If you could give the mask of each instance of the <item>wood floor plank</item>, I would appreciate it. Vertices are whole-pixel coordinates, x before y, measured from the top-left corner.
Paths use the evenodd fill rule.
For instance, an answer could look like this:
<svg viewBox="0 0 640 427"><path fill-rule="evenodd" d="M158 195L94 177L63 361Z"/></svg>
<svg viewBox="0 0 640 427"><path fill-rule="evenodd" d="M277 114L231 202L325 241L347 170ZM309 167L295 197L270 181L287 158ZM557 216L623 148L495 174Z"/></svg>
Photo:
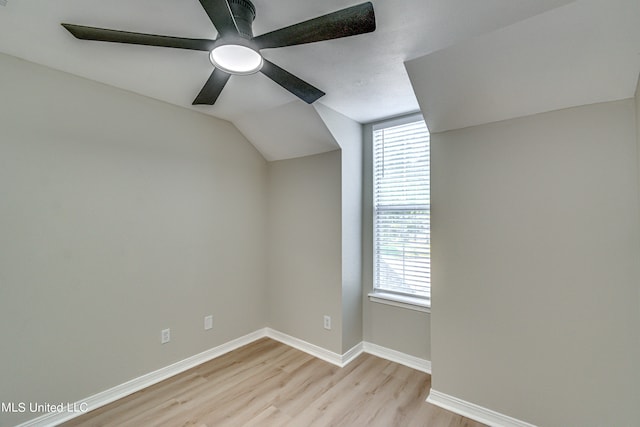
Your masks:
<svg viewBox="0 0 640 427"><path fill-rule="evenodd" d="M482 427L483 425L424 402L430 387L430 375L368 354L361 355L344 368L340 368L266 337L162 382L63 424L66 427L128 427L153 426L240 427L244 426L269 427L360 427Z"/></svg>
<svg viewBox="0 0 640 427"><path fill-rule="evenodd" d="M340 368L325 362L318 359L312 359L293 372L289 384L289 389L288 393L284 393L273 402L279 409L293 417L307 408L310 402L317 400L335 385L335 377L336 373ZM355 365L353 365L345 369L351 370Z"/></svg>
<svg viewBox="0 0 640 427"><path fill-rule="evenodd" d="M351 412L363 410L367 397L365 392L369 389L374 389L388 380L388 376L380 375L380 373L390 362L363 353L355 362L356 368L342 377L338 374L339 380L318 399L309 403L308 407L294 418L292 424L313 427L321 427L329 425L349 425L346 420Z"/></svg>
<svg viewBox="0 0 640 427"><path fill-rule="evenodd" d="M248 421L244 425L244 427L253 427L276 426L280 426L288 424L292 420L289 416L285 414L277 408L271 405L269 408Z"/></svg>

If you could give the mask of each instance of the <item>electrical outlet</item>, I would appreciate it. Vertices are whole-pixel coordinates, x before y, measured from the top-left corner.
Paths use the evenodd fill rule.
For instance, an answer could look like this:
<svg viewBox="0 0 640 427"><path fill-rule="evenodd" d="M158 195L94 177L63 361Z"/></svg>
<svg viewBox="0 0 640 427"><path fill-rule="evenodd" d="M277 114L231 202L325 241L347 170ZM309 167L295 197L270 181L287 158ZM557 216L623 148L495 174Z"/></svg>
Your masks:
<svg viewBox="0 0 640 427"><path fill-rule="evenodd" d="M325 315L324 318L324 329L331 330L331 317L327 315Z"/></svg>
<svg viewBox="0 0 640 427"><path fill-rule="evenodd" d="M209 330L213 328L213 317L212 315L208 315L204 317L204 328L205 330Z"/></svg>
<svg viewBox="0 0 640 427"><path fill-rule="evenodd" d="M164 344L169 342L170 340L170 329L165 329L161 331L161 344Z"/></svg>

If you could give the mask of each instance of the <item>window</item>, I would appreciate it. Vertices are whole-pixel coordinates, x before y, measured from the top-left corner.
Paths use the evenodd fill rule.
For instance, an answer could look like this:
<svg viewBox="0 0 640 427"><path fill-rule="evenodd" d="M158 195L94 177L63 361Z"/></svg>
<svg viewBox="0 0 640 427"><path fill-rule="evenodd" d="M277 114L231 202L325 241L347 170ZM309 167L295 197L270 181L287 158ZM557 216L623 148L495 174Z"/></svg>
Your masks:
<svg viewBox="0 0 640 427"><path fill-rule="evenodd" d="M378 297L412 305L428 307L430 302L430 182L429 133L425 123L420 117L413 116L409 119L373 125L373 195L374 291L371 298Z"/></svg>

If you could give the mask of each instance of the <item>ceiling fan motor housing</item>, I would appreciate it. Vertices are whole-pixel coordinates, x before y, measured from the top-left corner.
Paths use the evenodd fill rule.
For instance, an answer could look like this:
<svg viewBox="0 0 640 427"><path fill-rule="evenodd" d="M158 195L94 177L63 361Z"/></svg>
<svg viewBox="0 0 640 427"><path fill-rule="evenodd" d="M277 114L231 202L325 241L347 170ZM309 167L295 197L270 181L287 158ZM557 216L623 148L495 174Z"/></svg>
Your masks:
<svg viewBox="0 0 640 427"><path fill-rule="evenodd" d="M253 38L252 24L256 16L256 10L253 4L248 0L228 0L229 5L239 33L243 37L250 39Z"/></svg>

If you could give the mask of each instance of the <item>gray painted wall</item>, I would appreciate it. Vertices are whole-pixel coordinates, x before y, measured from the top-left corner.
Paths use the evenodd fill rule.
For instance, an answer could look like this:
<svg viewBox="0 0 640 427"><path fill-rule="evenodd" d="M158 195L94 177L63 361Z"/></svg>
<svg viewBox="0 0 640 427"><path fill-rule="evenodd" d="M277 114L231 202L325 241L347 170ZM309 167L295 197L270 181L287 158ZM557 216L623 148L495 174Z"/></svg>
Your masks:
<svg viewBox="0 0 640 427"><path fill-rule="evenodd" d="M266 162L230 123L38 66L0 54L0 332L0 402L73 402L263 327L266 322L266 266L265 262ZM0 425L11 425L35 416L28 413L16 416L1 413ZM214 314L214 330L203 331L203 315ZM171 343L160 345L160 329L171 328Z"/></svg>
<svg viewBox="0 0 640 427"><path fill-rule="evenodd" d="M341 226L342 262L342 296L341 300L342 322L342 355L361 342L363 338L362 285L362 146L362 125L339 113L317 102L314 107L341 148L341 210L342 222Z"/></svg>
<svg viewBox="0 0 640 427"><path fill-rule="evenodd" d="M638 190L640 196L640 75L639 77L635 95L636 124L637 151L638 157ZM638 354L640 354L640 315L638 321L636 328L637 334L637 338ZM637 281L638 305L638 312L640 312L640 280ZM639 370L638 376L640 376L640 368ZM640 383L640 378L638 382ZM637 418L640 419L640 416ZM640 217L639 220L640 223ZM640 265L640 259L639 262Z"/></svg>
<svg viewBox="0 0 640 427"><path fill-rule="evenodd" d="M411 355L422 359L431 360L430 329L430 314L369 301L368 295L373 289L373 182L372 159L372 125L365 125L363 133L363 200L362 225L362 240L363 268L362 272L363 290L362 294L363 306L363 337L365 341Z"/></svg>
<svg viewBox="0 0 640 427"><path fill-rule="evenodd" d="M431 332L432 348L433 389L534 424L544 426L567 426L636 425L640 415L638 411L640 349L637 342L640 311L638 306L640 213L638 206L638 172L634 101L628 100L574 108L432 135L432 163L433 299Z"/></svg>
<svg viewBox="0 0 640 427"><path fill-rule="evenodd" d="M330 153L272 162L268 166L269 188L269 260L269 325L275 329L342 355L362 341L361 216L362 184L362 125L318 103L314 107L317 115L341 149ZM329 332L323 328L322 319L325 314L332 317L332 328Z"/></svg>
<svg viewBox="0 0 640 427"><path fill-rule="evenodd" d="M341 298L342 294L341 213L341 151L335 151L317 155L268 163L268 311L268 325L279 331L342 355L342 321ZM332 319L331 331L323 329L323 315L329 315Z"/></svg>

